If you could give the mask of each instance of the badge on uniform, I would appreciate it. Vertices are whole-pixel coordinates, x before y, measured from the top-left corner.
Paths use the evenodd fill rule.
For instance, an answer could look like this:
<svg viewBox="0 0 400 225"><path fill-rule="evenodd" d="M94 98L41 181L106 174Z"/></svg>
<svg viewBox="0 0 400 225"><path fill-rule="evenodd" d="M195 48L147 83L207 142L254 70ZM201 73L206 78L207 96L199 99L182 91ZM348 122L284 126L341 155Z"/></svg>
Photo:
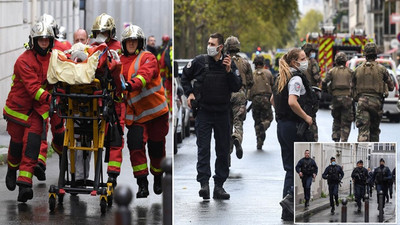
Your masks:
<svg viewBox="0 0 400 225"><path fill-rule="evenodd" d="M300 83L297 83L297 82L293 85L295 86L295 90L298 91L300 90Z"/></svg>
<svg viewBox="0 0 400 225"><path fill-rule="evenodd" d="M239 70L237 69L236 68L235 74L238 76L240 76Z"/></svg>
<svg viewBox="0 0 400 225"><path fill-rule="evenodd" d="M187 66L185 67L190 68L192 64L192 61L190 61L187 65Z"/></svg>

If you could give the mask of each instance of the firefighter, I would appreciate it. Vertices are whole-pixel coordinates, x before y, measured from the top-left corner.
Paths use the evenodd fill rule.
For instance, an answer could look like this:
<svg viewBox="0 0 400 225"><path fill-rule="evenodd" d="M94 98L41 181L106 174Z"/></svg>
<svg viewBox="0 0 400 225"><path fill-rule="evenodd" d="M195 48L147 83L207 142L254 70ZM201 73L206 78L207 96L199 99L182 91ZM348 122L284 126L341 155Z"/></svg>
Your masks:
<svg viewBox="0 0 400 225"><path fill-rule="evenodd" d="M390 77L386 68L375 61L377 57L377 47L375 43L367 43L364 48L364 54L366 58L366 62L362 63L355 71L355 74L353 84L355 84L354 91L355 99L358 103L356 114L356 125L359 130L358 139L359 142L379 142L379 138L380 130L379 126L383 115L382 106L384 100L386 84L388 90L391 91L394 89L394 84Z"/></svg>
<svg viewBox="0 0 400 225"><path fill-rule="evenodd" d="M172 96L172 68L173 54L172 39L171 41L170 39L168 43L161 54L161 58L159 60L160 75L163 81L163 85L165 89L166 93L167 100L170 112L172 113L172 100L171 102Z"/></svg>
<svg viewBox="0 0 400 225"><path fill-rule="evenodd" d="M64 52L65 51L70 49L71 48L71 44L68 42L56 40L60 37L60 28L53 16L45 13L39 19L39 21L43 21L44 23L49 24L52 28L56 39L54 41L54 45L53 49L57 49Z"/></svg>
<svg viewBox="0 0 400 225"><path fill-rule="evenodd" d="M332 140L336 142L342 141L343 142L347 142L350 131L352 120L353 122L353 109L352 105L353 101L352 96L352 81L354 76L354 72L350 69L346 67L347 57L344 52L339 52L335 57L336 66L328 71L327 75L322 84L323 90L328 89L329 93L333 95L332 104L332 109L331 113L333 118L332 135ZM329 89L327 87L329 83Z"/></svg>
<svg viewBox="0 0 400 225"><path fill-rule="evenodd" d="M386 166L385 165L385 161L382 157L380 160L380 166L376 168L375 168L372 179L375 183L376 184L377 200L378 205L379 203L379 192L382 191L383 191L383 196L384 196L382 204L383 204L383 209L385 206L385 198L388 193L388 186L392 179L392 175L390 169Z"/></svg>
<svg viewBox="0 0 400 225"><path fill-rule="evenodd" d="M329 188L330 203L331 209L331 213L333 216L335 209L335 201L336 203L336 207L339 207L338 192L339 185L341 181L344 176L344 174L341 166L337 165L335 157L331 157L330 162L331 160L331 164L327 167L322 175L322 179L327 179Z"/></svg>
<svg viewBox="0 0 400 225"><path fill-rule="evenodd" d="M115 188L120 171L122 160L122 150L124 146L124 136L123 138L125 119L125 113L126 107L123 101L123 95L119 85L117 85L116 91L114 98L114 109L118 118L115 118L115 120L108 122L106 130L107 134L114 134L113 137L108 136L108 140L112 139L113 141L105 143L105 146L110 148L108 167L107 172L109 177L107 182L113 183L113 187ZM120 70L118 66L119 58L121 51L121 44L116 38L116 28L114 18L107 14L103 13L95 18L92 28L92 35L94 39L93 45L104 43L106 43L110 51L108 52L110 60L107 62L108 68L112 74L116 74L118 78ZM104 72L104 68L99 68L97 73L101 73ZM119 79L114 81L117 84ZM114 123L110 126L110 122ZM81 174L79 178L83 178ZM89 169L89 166L85 167ZM86 151L82 153L85 154ZM90 161L90 154L89 159Z"/></svg>
<svg viewBox="0 0 400 225"><path fill-rule="evenodd" d="M150 170L154 177L154 182L153 189L155 194L162 194L162 170L160 165L161 161L165 156L165 138L168 132L169 123L168 122L168 107L160 77L157 60L152 53L144 50L145 46L145 36L143 30L139 27L135 25L129 25L122 33L122 54L121 58L122 66L122 73L126 81L125 85L126 95L126 112L125 123L128 129L127 141L133 172L139 187L136 198L145 198L149 195L147 175L148 177L148 168L145 148L146 144L149 152L150 162Z"/></svg>
<svg viewBox="0 0 400 225"><path fill-rule="evenodd" d="M360 160L357 162L357 166L353 171L351 175L352 179L353 179L354 187L355 198L357 203L357 213L361 213L361 199L363 199L365 194L365 187L367 180L368 176L368 172L366 168L363 167L363 162L364 161Z"/></svg>
<svg viewBox="0 0 400 225"><path fill-rule="evenodd" d="M315 51L312 45L308 43L306 43L302 48L306 54L308 62L308 67L306 71L305 72L306 77L313 89L313 94L316 95L318 100L320 99L320 92L318 86L319 86L321 82L320 69L318 63L314 57L310 57L313 52L315 56ZM318 142L318 128L316 122L316 114L318 110L319 106L319 102L317 100L313 106L313 123L310 127L310 131L313 133L314 137L312 141Z"/></svg>
<svg viewBox="0 0 400 225"><path fill-rule="evenodd" d="M306 209L309 205L309 201L311 193L311 187L312 181L316 176L318 172L318 168L315 162L311 157L310 159L310 152L309 150L305 150L305 157L299 160L295 168L297 172L302 180L302 184L304 189L305 207Z"/></svg>
<svg viewBox="0 0 400 225"><path fill-rule="evenodd" d="M52 28L43 22L37 22L30 31L29 42L30 49L25 51L17 60L14 66L13 82L3 112L4 117L7 121L7 130L11 137L8 152L8 169L6 179L6 185L9 190L13 191L18 184L19 188L18 201L23 202L33 198L32 181L32 176L34 171L34 167L37 163L40 148L41 138L43 134L45 124L48 117L49 104L51 97L50 93L41 86L46 83L48 66L52 48L54 43L54 34ZM16 176L16 172L19 168L19 175L17 180Z"/></svg>
<svg viewBox="0 0 400 225"><path fill-rule="evenodd" d="M252 116L254 120L254 126L256 135L257 143L257 149L261 151L266 136L265 132L269 127L273 119L273 115L271 105L270 98L272 94L272 88L274 81L273 75L271 74L270 70L264 68L264 58L261 56L257 56L253 62L255 64L256 70L253 74L254 85L251 87L249 95L252 102Z"/></svg>
<svg viewBox="0 0 400 225"><path fill-rule="evenodd" d="M241 145L243 140L243 122L246 118L246 103L247 103L246 99L247 93L253 85L253 79L251 66L247 60L243 58L238 54L240 51L240 43L237 37L233 36L229 36L226 40L224 44L224 51L231 56L233 61L237 67L239 71L242 81L242 86L240 90L231 94L231 119L230 124L232 133L231 138L230 153L234 152L233 151L233 144L236 149L236 154L237 158L241 159L243 155L243 150Z"/></svg>

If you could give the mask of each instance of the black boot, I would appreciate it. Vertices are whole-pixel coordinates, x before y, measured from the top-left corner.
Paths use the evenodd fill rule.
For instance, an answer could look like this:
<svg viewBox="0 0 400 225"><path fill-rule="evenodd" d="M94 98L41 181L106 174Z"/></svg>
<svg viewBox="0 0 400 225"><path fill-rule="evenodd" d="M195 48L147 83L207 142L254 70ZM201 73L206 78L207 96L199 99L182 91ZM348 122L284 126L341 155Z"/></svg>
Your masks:
<svg viewBox="0 0 400 225"><path fill-rule="evenodd" d="M333 207L332 205L331 211L331 215L334 215L335 209L334 205Z"/></svg>
<svg viewBox="0 0 400 225"><path fill-rule="evenodd" d="M309 205L309 200L306 200L305 203L305 207L306 209Z"/></svg>
<svg viewBox="0 0 400 225"><path fill-rule="evenodd" d="M281 206L284 212L287 212L287 214L289 218L291 217L293 221L294 207L294 199L292 195L289 194L288 193L280 203Z"/></svg>
<svg viewBox="0 0 400 225"><path fill-rule="evenodd" d="M238 139L236 138L234 138L233 143L235 145L236 149L236 155L238 159L241 159L243 156L243 150L241 145Z"/></svg>
<svg viewBox="0 0 400 225"><path fill-rule="evenodd" d="M46 175L45 173L46 167L42 162L38 162L34 168L34 174L40 182L41 181L45 181L46 179Z"/></svg>
<svg viewBox="0 0 400 225"><path fill-rule="evenodd" d="M162 189L162 174L160 175L155 175L154 178L153 190L155 194L159 195L161 194L163 190Z"/></svg>
<svg viewBox="0 0 400 225"><path fill-rule="evenodd" d="M223 185L215 185L213 194L213 198L216 199L229 199L230 197L230 195L226 192L222 186Z"/></svg>
<svg viewBox="0 0 400 225"><path fill-rule="evenodd" d="M137 182L139 189L138 187L138 191L136 195L137 198L147 198L148 194L149 196L148 183L147 176L143 177L141 177L137 178Z"/></svg>
<svg viewBox="0 0 400 225"><path fill-rule="evenodd" d="M199 196L202 197L204 198L202 199L210 199L210 195L209 184L208 182L206 183L202 183L201 185L201 189L199 191Z"/></svg>
<svg viewBox="0 0 400 225"><path fill-rule="evenodd" d="M118 174L114 173L108 173L108 177L109 175L107 182L108 183L112 183L114 191L115 189L117 184L117 180Z"/></svg>
<svg viewBox="0 0 400 225"><path fill-rule="evenodd" d="M33 198L33 192L32 188L27 185L21 184L19 186L19 190L18 199L16 199L20 202L25 202Z"/></svg>
<svg viewBox="0 0 400 225"><path fill-rule="evenodd" d="M12 191L15 190L16 186L16 171L18 170L8 168L7 174L6 177L6 185L8 189L8 190Z"/></svg>

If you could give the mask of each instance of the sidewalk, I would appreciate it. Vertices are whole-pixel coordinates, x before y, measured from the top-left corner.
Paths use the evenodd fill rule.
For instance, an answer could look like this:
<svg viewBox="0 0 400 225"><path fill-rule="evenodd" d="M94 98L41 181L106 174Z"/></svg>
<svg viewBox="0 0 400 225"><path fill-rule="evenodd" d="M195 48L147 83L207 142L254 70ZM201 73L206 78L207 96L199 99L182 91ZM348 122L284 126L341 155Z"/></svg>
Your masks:
<svg viewBox="0 0 400 225"><path fill-rule="evenodd" d="M295 207L295 221L301 220L301 219L309 216L316 213L328 208L330 208L329 197L328 195L328 197L315 199L312 201L310 201L308 209L305 209L304 204L296 204Z"/></svg>

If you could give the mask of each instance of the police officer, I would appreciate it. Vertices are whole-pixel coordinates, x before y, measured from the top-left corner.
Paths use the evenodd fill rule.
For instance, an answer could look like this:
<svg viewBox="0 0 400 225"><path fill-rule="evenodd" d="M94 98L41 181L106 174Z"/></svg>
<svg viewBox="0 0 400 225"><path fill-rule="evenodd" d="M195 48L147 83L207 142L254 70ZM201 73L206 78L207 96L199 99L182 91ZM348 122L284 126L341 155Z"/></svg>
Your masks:
<svg viewBox="0 0 400 225"><path fill-rule="evenodd" d="M335 57L336 66L328 71L327 75L322 84L323 89L328 92L333 96L332 103L332 109L331 113L333 118L332 133L332 140L336 142L342 141L343 142L347 142L350 131L352 120L353 122L352 93L352 80L354 76L354 72L350 69L346 67L347 57L344 52L339 52Z"/></svg>
<svg viewBox="0 0 400 225"><path fill-rule="evenodd" d="M230 152L232 153L233 149L233 145L235 145L236 151L236 155L240 160L243 155L243 150L241 144L243 140L243 122L246 118L246 102L247 104L246 97L248 91L253 85L253 79L251 66L247 60L243 58L238 54L240 51L240 43L237 37L231 36L226 39L224 46L226 53L230 55L238 69L242 80L242 85L241 89L237 92L232 93L231 98L232 115L231 120L231 127L233 128L231 149Z"/></svg>
<svg viewBox="0 0 400 225"><path fill-rule="evenodd" d="M394 89L393 82L388 73L386 68L375 61L377 57L377 47L375 43L367 43L364 48L364 53L367 60L355 70L355 75L353 83L355 84L355 92L354 90L355 99L358 103L356 114L356 125L359 130L358 139L359 142L379 142L379 137L380 131L379 127L383 112L382 108L386 85L388 90L391 91Z"/></svg>
<svg viewBox="0 0 400 225"><path fill-rule="evenodd" d="M316 177L318 170L318 168L314 160L310 158L310 151L306 149L305 153L305 157L299 160L295 168L297 172L302 180L302 184L304 189L305 206L306 208L309 206L309 202L311 189L312 179Z"/></svg>
<svg viewBox="0 0 400 225"><path fill-rule="evenodd" d="M273 119L273 115L271 107L270 99L272 92L272 88L274 80L273 76L270 71L264 68L264 60L263 56L257 56L253 62L255 64L256 70L253 75L254 84L250 91L250 99L252 102L252 114L254 121L254 126L257 139L257 149L261 151L266 136L265 132L269 127Z"/></svg>
<svg viewBox="0 0 400 225"><path fill-rule="evenodd" d="M357 204L358 210L357 208L357 213L361 213L361 199L363 199L365 194L365 187L368 175L368 173L367 169L363 167L363 162L364 161L360 160L357 162L357 166L353 171L351 175L351 176L353 180L355 192L355 197Z"/></svg>
<svg viewBox="0 0 400 225"><path fill-rule="evenodd" d="M311 115L307 114L305 109L311 109L313 101L312 91L306 78L304 72L308 67L308 63L304 51L300 49L294 48L280 58L279 63L279 74L276 80L271 98L271 102L275 109L277 125L277 135L281 148L281 152L283 167L286 172L283 189L283 200L279 203L282 207L282 214L281 218L285 221L293 221L293 215L294 201L293 197L294 175L294 141L304 141L307 133L307 129L300 129L311 125L313 121Z"/></svg>
<svg viewBox="0 0 400 225"><path fill-rule="evenodd" d="M207 55L198 55L184 67L182 77L182 84L186 96L188 96L188 105L197 112L195 124L196 129L198 152L197 173L198 171L197 180L201 185L199 196L208 199L210 198L208 181L211 176L210 161L210 146L212 129L214 133L216 151L216 156L214 182L215 184L213 195L213 199L229 199L230 195L224 190L223 185L229 175L229 147L231 138L229 113L231 109L230 104L231 93L238 91L242 86L240 75L229 55L223 55L223 49L224 39L222 35L218 33L210 34L207 49ZM193 86L190 82L194 80Z"/></svg>
<svg viewBox="0 0 400 225"><path fill-rule="evenodd" d="M382 157L380 160L380 166L376 168L375 169L373 175L373 180L375 181L377 193L377 202L379 205L379 192L382 191L383 191L383 195L386 196L388 192L388 182L392 179L392 175L390 170L389 168L385 166L385 161ZM385 203L385 201L382 202L384 209Z"/></svg>
<svg viewBox="0 0 400 225"><path fill-rule="evenodd" d="M372 181L373 173L371 170L371 168L366 169L368 170L367 186L367 191L370 198L372 197L372 191L374 184L373 179Z"/></svg>
<svg viewBox="0 0 400 225"><path fill-rule="evenodd" d="M304 51L307 57L308 63L308 67L306 71L305 72L306 77L310 84L313 88L314 92L312 93L316 95L316 96L320 96L320 91L318 87L321 82L320 69L318 63L315 58L316 54L316 53L311 43L306 43L302 48ZM317 100L313 106L313 123L310 127L310 130L313 134L313 140L309 140L317 142L318 140L318 128L316 122L316 114L318 110L319 106L319 102ZM318 91L318 93L315 92Z"/></svg>
<svg viewBox="0 0 400 225"><path fill-rule="evenodd" d="M327 167L322 175L322 179L327 179L329 188L330 203L331 209L331 213L333 216L335 209L335 202L337 207L339 206L338 195L338 189L342 179L344 176L343 170L342 170L341 166L337 165L336 162L335 157L331 157L330 162L331 160L331 164ZM334 199L335 196L335 200Z"/></svg>

